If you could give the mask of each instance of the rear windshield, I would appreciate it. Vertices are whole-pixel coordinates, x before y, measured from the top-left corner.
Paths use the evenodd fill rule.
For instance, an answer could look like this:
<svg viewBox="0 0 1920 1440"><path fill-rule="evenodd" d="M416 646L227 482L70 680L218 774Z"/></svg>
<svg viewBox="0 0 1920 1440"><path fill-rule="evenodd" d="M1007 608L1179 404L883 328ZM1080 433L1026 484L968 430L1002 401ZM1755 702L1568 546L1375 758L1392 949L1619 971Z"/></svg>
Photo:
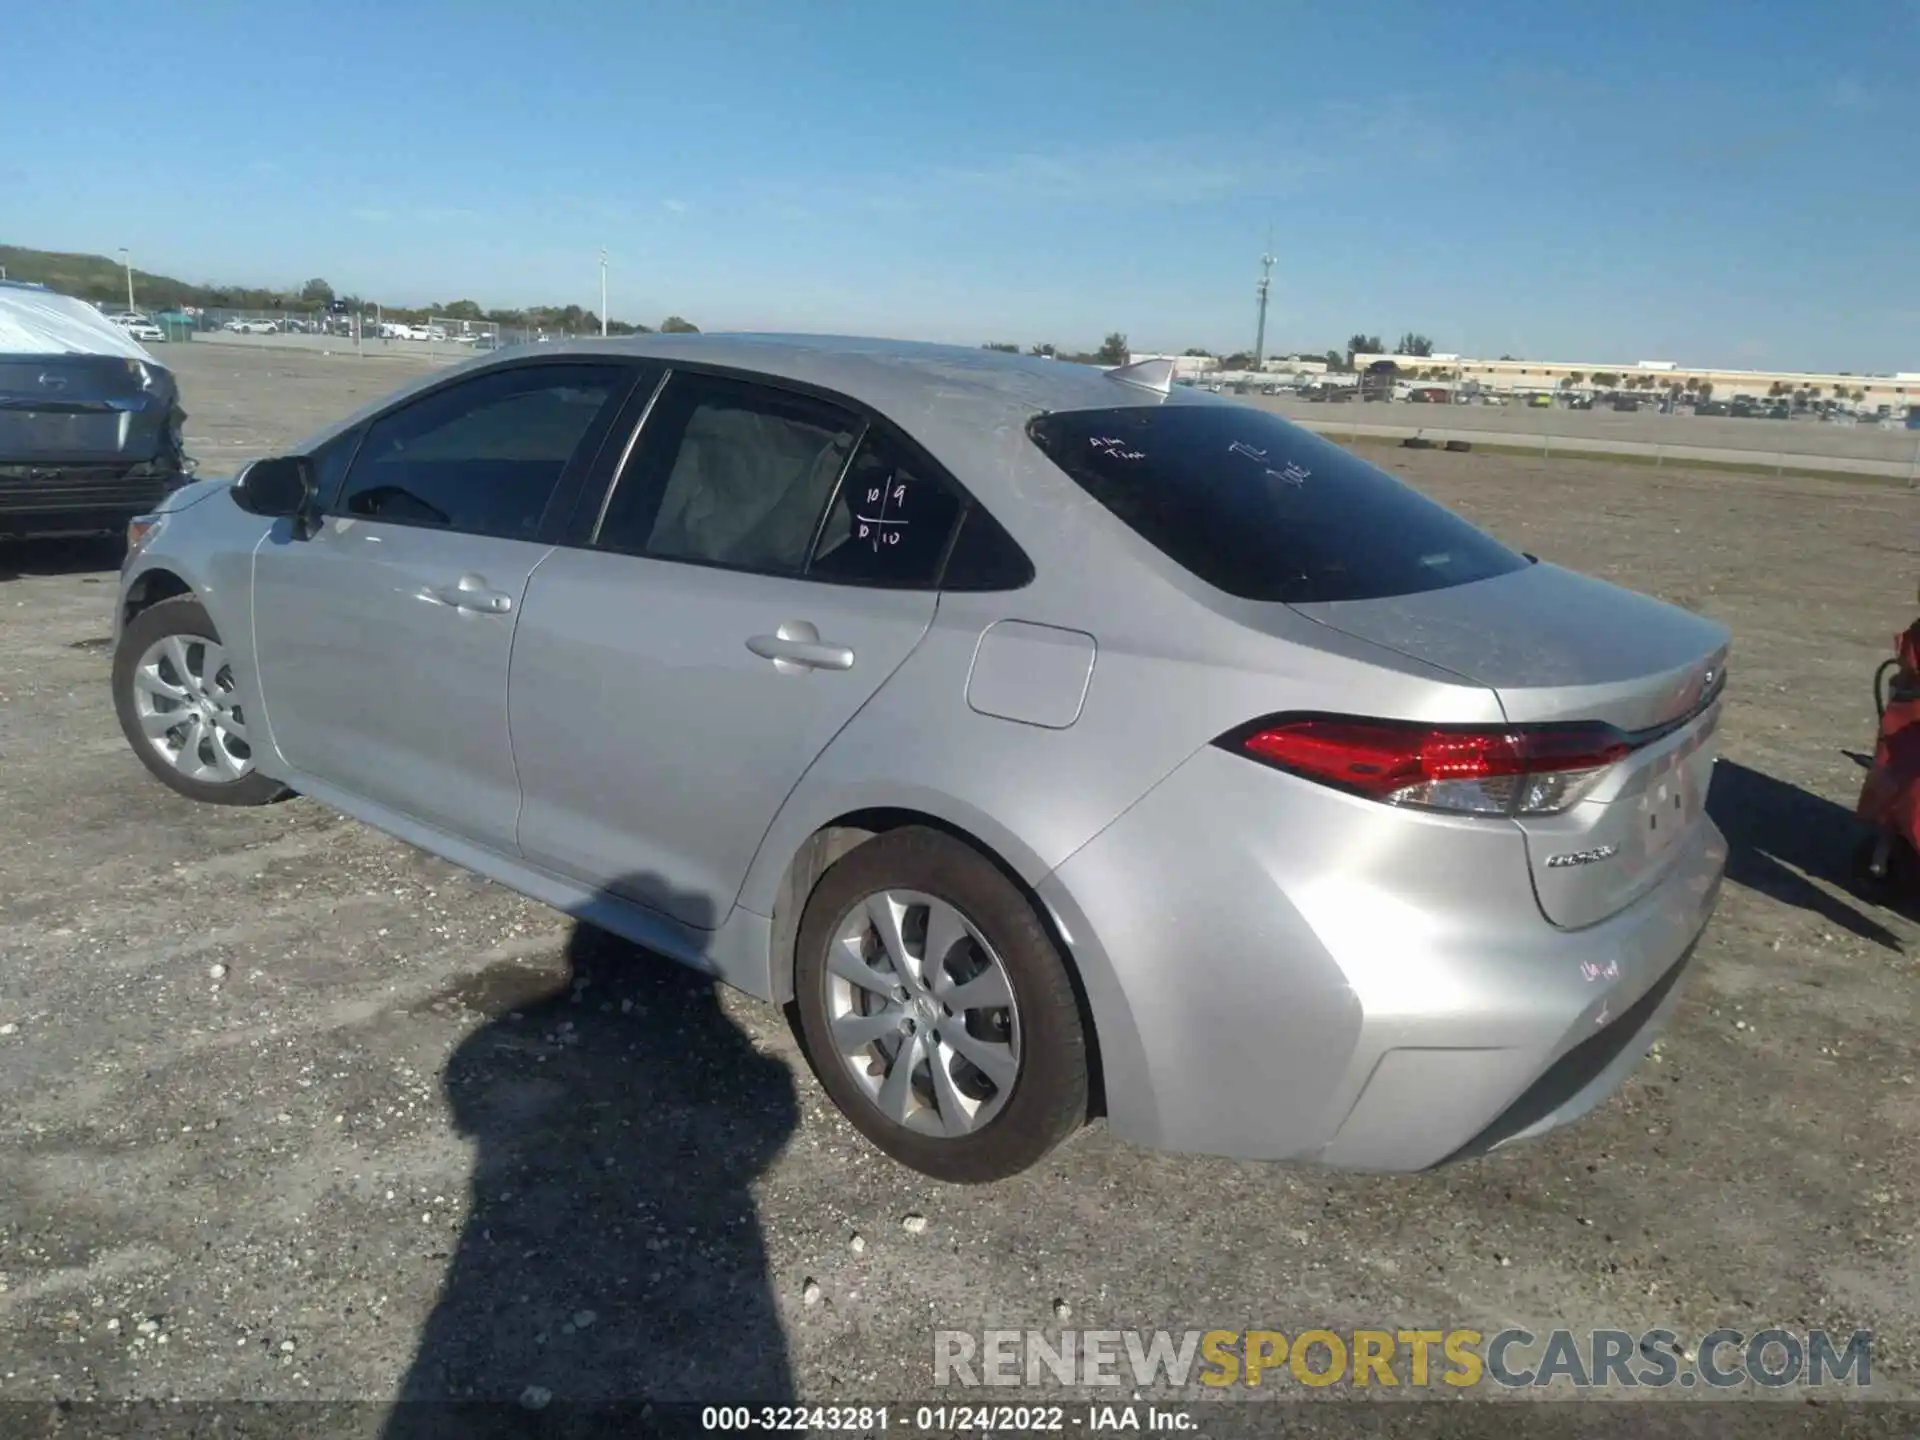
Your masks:
<svg viewBox="0 0 1920 1440"><path fill-rule="evenodd" d="M1047 414L1029 422L1029 436L1065 473L1157 549L1208 584L1237 597L1285 604L1385 598L1465 584L1525 568L1526 559L1367 461L1271 413L1246 405L1175 404Z"/></svg>

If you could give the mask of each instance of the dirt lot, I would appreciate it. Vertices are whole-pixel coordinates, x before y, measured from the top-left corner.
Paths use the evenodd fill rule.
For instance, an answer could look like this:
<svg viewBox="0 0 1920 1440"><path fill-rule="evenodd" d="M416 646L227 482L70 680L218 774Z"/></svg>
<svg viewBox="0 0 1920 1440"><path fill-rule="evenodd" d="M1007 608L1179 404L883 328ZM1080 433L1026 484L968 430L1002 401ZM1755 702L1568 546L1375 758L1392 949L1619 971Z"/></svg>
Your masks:
<svg viewBox="0 0 1920 1440"><path fill-rule="evenodd" d="M0 553L0 1345L0 1397L372 1398L550 1390L560 1397L925 1397L933 1327L1476 1326L1671 1328L1873 1327L1879 1390L1920 1394L1920 1061L1915 1058L1920 928L1844 891L1850 810L1872 731L1868 676L1911 611L1920 511L1904 489L1386 450L1371 452L1518 546L1697 608L1731 624L1738 649L1714 808L1733 845L1732 881L1675 1027L1623 1095L1586 1123L1536 1145L1422 1177L1354 1177L1133 1152L1093 1130L1033 1176L986 1192L939 1188L877 1158L831 1110L799 1060L782 1018L302 800L254 812L193 808L146 777L118 735L107 694L110 575L88 546L16 547ZM281 444L397 382L398 362L182 354L194 452L217 462Z"/></svg>

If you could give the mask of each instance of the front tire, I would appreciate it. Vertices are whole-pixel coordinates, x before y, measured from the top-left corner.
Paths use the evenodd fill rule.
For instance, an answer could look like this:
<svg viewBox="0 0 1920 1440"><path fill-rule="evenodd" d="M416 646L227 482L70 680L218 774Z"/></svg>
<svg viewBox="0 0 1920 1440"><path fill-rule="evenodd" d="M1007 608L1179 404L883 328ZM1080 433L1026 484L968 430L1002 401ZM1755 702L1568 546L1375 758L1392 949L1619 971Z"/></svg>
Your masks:
<svg viewBox="0 0 1920 1440"><path fill-rule="evenodd" d="M803 1044L820 1084L852 1123L883 1152L918 1172L951 1183L988 1184L1034 1166L1086 1122L1089 1087L1087 1039L1068 968L1028 898L987 858L957 839L930 828L908 826L862 844L830 868L815 887L802 915L796 950L796 1005Z"/></svg>
<svg viewBox="0 0 1920 1440"><path fill-rule="evenodd" d="M264 805L287 795L286 786L255 771L246 710L238 695L230 662L214 625L198 599L180 595L149 606L125 626L114 658L112 685L116 711L123 732L138 758L154 776L179 794L203 803L240 806Z"/></svg>

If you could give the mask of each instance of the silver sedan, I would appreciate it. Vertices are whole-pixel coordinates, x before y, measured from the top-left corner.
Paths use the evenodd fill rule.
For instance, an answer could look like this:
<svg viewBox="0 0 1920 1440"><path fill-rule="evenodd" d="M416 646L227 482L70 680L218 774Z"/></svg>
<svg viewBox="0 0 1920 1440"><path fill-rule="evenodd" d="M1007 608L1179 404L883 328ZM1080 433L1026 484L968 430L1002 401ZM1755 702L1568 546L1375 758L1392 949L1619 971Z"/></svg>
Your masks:
<svg viewBox="0 0 1920 1440"><path fill-rule="evenodd" d="M1668 1012L1717 895L1726 848L1705 812L1729 637L1698 616L1512 551L1375 467L1272 414L1177 385L1163 362L1107 370L980 351L841 339L677 335L512 348L434 374L228 481L197 482L133 525L117 617L114 697L129 744L153 775L195 801L260 805L295 791L792 1011L820 1084L880 1149L932 1177L980 1183L1027 1169L1097 1114L1123 1139L1154 1147L1384 1169L1423 1168L1563 1125L1616 1089Z"/></svg>

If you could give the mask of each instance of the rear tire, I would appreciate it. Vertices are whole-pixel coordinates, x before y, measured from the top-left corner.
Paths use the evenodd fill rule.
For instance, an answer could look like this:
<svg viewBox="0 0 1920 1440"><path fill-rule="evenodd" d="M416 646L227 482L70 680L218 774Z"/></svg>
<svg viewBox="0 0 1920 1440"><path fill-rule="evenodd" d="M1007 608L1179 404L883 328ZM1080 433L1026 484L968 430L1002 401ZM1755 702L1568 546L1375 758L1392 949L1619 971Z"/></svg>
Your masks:
<svg viewBox="0 0 1920 1440"><path fill-rule="evenodd" d="M253 769L246 710L240 701L217 629L196 597L182 595L161 601L142 611L124 627L114 658L112 684L116 712L123 732L138 758L157 779L185 797L211 805L252 806L270 803L290 793L285 786Z"/></svg>
<svg viewBox="0 0 1920 1440"><path fill-rule="evenodd" d="M1028 1170L1086 1123L1089 1091L1088 1043L1068 968L1029 899L985 855L930 827L908 827L881 835L850 852L821 876L803 911L796 947L796 1004L802 1041L816 1077L847 1118L884 1153L920 1173L955 1184L990 1183Z"/></svg>

